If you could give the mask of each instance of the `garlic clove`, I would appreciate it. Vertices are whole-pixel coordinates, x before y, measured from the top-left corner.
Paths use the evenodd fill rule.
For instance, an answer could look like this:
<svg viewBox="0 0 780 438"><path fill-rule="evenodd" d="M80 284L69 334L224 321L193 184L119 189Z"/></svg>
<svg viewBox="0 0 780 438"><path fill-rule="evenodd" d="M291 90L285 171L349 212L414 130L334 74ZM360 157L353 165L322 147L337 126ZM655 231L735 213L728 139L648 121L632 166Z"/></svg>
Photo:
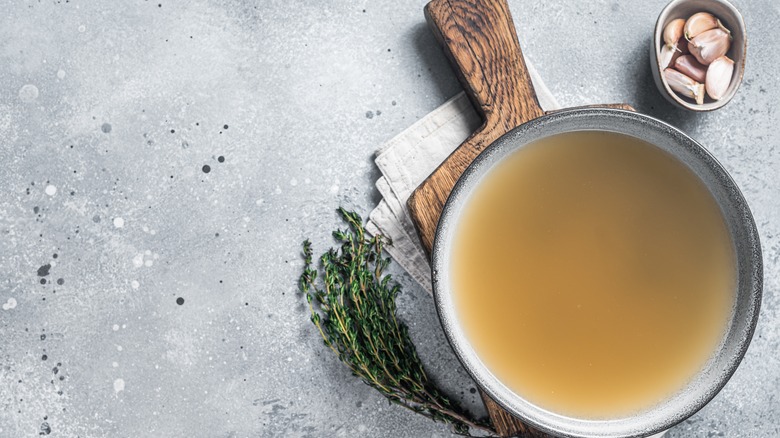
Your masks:
<svg viewBox="0 0 780 438"><path fill-rule="evenodd" d="M691 54L703 65L709 65L711 62L727 53L731 44L731 38L728 33L719 28L715 28L702 33L693 38L688 44L688 48Z"/></svg>
<svg viewBox="0 0 780 438"><path fill-rule="evenodd" d="M684 29L684 36L690 41L698 35L706 31L720 27L719 26L719 20L711 14L706 12L700 12L693 15L685 22Z"/></svg>
<svg viewBox="0 0 780 438"><path fill-rule="evenodd" d="M677 53L676 46L670 46L666 44L662 46L658 60L661 70L665 69L673 64L675 57Z"/></svg>
<svg viewBox="0 0 780 438"><path fill-rule="evenodd" d="M675 60L674 64L674 68L680 72L701 83L705 82L707 71L707 67L698 62L693 55L682 55Z"/></svg>
<svg viewBox="0 0 780 438"><path fill-rule="evenodd" d="M674 50L670 63L667 67L673 67L677 59L681 56L682 56L682 52L678 49L680 48L675 47Z"/></svg>
<svg viewBox="0 0 780 438"><path fill-rule="evenodd" d="M724 97L730 85L734 68L734 61L725 56L721 56L712 62L707 70L705 84L707 94L714 100L719 100Z"/></svg>
<svg viewBox="0 0 780 438"><path fill-rule="evenodd" d="M670 22L665 26L663 34L663 38L666 45L671 46L675 44L683 35L683 31L686 21L683 19L675 19Z"/></svg>
<svg viewBox="0 0 780 438"><path fill-rule="evenodd" d="M699 83L687 76L672 68L668 68L663 71L664 78L669 86L676 92L684 96L695 100L696 103L700 105L703 104L705 89L704 84Z"/></svg>

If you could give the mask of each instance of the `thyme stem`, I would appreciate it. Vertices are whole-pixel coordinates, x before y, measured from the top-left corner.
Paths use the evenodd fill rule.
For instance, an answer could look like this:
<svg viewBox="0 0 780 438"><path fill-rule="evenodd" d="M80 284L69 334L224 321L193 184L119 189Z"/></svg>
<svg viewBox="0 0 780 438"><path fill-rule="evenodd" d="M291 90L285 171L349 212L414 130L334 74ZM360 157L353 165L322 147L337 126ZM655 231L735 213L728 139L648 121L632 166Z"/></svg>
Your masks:
<svg viewBox="0 0 780 438"><path fill-rule="evenodd" d="M396 317L396 298L401 289L384 271L391 261L383 256L383 245L391 243L382 235L367 238L360 215L340 208L339 213L349 226L346 230L333 231L333 235L340 244L340 248L327 250L319 259L319 266L323 274L321 281L316 281L319 273L314 266L311 244L307 239L303 244L304 267L298 286L308 302L312 321L317 328L325 343L354 374L381 393L390 401L431 419L449 424L455 433L466 436L473 430L492 435L497 434L487 420L472 418L430 381L408 333L408 327Z"/></svg>

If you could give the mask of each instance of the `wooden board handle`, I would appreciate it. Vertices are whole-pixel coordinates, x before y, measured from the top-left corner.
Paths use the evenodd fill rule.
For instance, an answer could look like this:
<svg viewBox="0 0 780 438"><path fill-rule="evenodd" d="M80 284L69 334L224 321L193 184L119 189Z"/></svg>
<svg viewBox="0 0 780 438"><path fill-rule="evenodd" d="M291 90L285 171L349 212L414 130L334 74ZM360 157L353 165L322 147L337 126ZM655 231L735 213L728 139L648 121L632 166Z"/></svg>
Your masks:
<svg viewBox="0 0 780 438"><path fill-rule="evenodd" d="M479 153L502 135L523 123L543 115L530 80L506 0L432 0L425 8L425 16L434 34L441 44L469 97L484 119L483 125L449 156L411 196L408 202L411 217L417 225L422 244L429 253L432 247L435 229L443 206L458 178Z"/></svg>
<svg viewBox="0 0 780 438"><path fill-rule="evenodd" d="M484 116L486 127L497 125L495 129L504 133L525 122L542 115L542 111L533 88L517 37L513 21L506 0L432 0L425 8L425 16L434 34L441 44L464 88L477 109Z"/></svg>

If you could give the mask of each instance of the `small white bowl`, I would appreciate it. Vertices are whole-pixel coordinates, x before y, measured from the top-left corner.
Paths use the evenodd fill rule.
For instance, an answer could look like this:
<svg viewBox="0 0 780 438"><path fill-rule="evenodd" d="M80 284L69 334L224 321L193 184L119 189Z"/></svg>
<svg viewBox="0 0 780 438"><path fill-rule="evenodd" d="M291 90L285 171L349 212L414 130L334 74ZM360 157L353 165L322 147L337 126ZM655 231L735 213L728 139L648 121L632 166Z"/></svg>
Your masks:
<svg viewBox="0 0 780 438"><path fill-rule="evenodd" d="M727 104L734 96L742 81L747 53L747 36L744 21L740 13L732 4L725 0L672 0L662 11L656 23L652 41L650 61L654 79L659 90L668 101L681 108L699 112L716 110ZM670 21L680 18L686 19L698 12L708 12L720 19L724 26L730 30L733 38L727 56L734 61L735 67L730 84L723 98L719 100L714 100L706 96L703 104L699 105L679 95L671 89L664 79L659 62L663 31L665 27Z"/></svg>

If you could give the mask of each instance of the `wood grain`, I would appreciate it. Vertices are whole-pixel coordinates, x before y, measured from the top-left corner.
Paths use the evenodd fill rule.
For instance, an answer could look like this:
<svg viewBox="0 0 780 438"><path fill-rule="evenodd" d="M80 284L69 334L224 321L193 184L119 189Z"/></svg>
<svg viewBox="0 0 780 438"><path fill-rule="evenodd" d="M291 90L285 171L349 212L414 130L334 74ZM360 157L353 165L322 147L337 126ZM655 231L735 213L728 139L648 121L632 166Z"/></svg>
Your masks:
<svg viewBox="0 0 780 438"><path fill-rule="evenodd" d="M460 175L479 154L499 137L521 124L544 115L536 96L521 52L512 18L505 0L432 0L425 8L425 16L433 33L442 46L468 96L483 119L483 124L440 165L412 194L408 202L409 211L425 248L429 255L442 208ZM481 390L481 395L494 427L501 436L546 437L547 435L526 425L503 409ZM632 110L630 106L622 104L602 105L603 106Z"/></svg>
<svg viewBox="0 0 780 438"><path fill-rule="evenodd" d="M480 395L487 410L494 428L500 436L505 437L542 438L552 438L550 435L532 428L510 414L499 405L486 394L480 390Z"/></svg>

